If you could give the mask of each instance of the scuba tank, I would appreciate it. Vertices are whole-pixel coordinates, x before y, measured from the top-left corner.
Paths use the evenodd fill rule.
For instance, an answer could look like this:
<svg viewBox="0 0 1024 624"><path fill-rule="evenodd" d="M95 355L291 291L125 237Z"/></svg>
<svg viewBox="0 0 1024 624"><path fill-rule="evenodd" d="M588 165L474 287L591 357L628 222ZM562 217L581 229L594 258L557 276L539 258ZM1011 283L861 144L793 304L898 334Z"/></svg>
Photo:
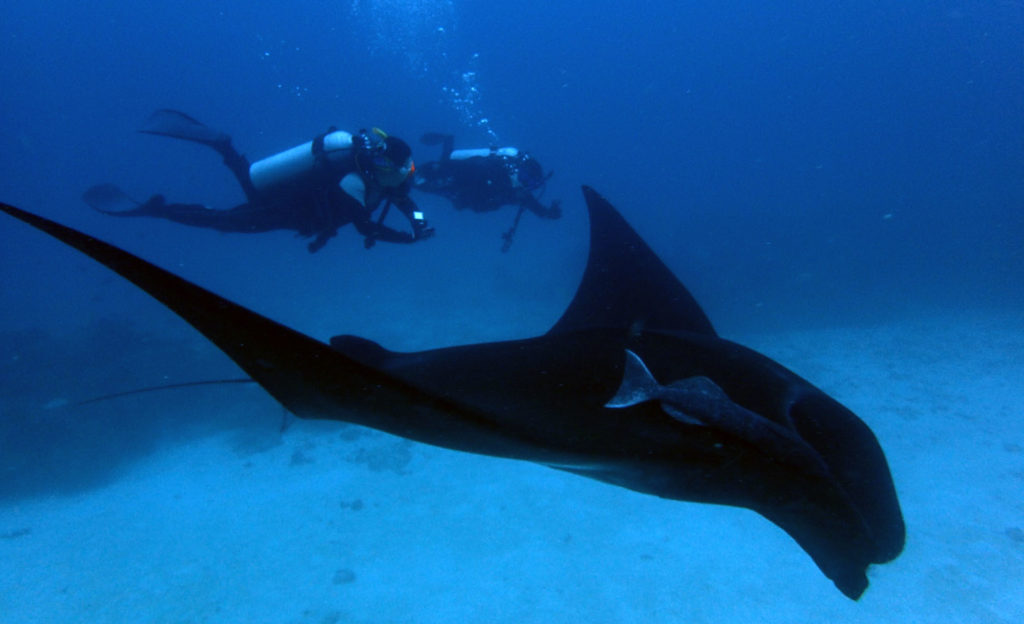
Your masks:
<svg viewBox="0 0 1024 624"><path fill-rule="evenodd" d="M453 150L448 158L455 160L462 160L477 157L486 157L492 155L502 156L510 158L518 157L519 151L516 147L504 147L500 148L482 148Z"/></svg>
<svg viewBox="0 0 1024 624"><path fill-rule="evenodd" d="M476 148L453 150L448 159L456 161L479 157L488 157L495 156L500 157L505 170L508 175L509 181L513 188L521 188L531 192L541 187L550 175L545 176L537 163L527 152L523 152L514 147Z"/></svg>
<svg viewBox="0 0 1024 624"><path fill-rule="evenodd" d="M335 130L320 136L313 140L273 155L253 163L250 167L249 173L254 187L259 191L264 192L271 189L290 185L307 179L323 167L339 163L352 155L353 137L349 132Z"/></svg>

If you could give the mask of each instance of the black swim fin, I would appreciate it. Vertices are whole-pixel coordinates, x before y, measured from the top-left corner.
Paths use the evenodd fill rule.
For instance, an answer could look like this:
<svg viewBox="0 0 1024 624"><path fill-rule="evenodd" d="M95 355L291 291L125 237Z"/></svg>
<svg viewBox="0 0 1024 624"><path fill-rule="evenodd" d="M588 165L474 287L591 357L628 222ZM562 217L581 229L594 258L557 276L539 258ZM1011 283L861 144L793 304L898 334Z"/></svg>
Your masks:
<svg viewBox="0 0 1024 624"><path fill-rule="evenodd" d="M84 192L82 198L92 208L100 212L114 214L127 212L138 209L142 203L132 198L114 184L104 183L92 187Z"/></svg>
<svg viewBox="0 0 1024 624"><path fill-rule="evenodd" d="M230 147L231 140L229 135L209 127L186 114L172 109L161 109L154 112L145 123L139 132L175 138L200 143L211 147L220 152L226 147Z"/></svg>
<svg viewBox="0 0 1024 624"><path fill-rule="evenodd" d="M453 136L447 134L435 132L429 132L422 135L420 139L420 142L425 145L441 145Z"/></svg>
<svg viewBox="0 0 1024 624"><path fill-rule="evenodd" d="M145 202L140 202L132 198L115 185L106 183L91 187L83 193L82 199L92 208L104 214L115 216L161 216L166 206L166 201L163 195L154 195Z"/></svg>

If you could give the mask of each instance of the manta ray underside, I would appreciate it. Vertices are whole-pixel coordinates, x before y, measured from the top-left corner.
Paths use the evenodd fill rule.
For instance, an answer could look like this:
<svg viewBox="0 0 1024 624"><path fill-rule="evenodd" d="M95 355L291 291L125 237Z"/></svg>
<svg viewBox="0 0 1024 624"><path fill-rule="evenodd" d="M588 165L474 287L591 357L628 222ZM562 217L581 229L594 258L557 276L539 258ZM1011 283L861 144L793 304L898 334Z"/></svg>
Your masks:
<svg viewBox="0 0 1024 624"><path fill-rule="evenodd" d="M590 219L591 242L588 262L579 290L558 323L543 336L511 341L467 345L412 353L395 353L359 336L336 336L328 345L248 310L129 253L80 232L3 203L1 210L85 253L142 288L204 334L285 407L299 417L351 422L444 448L531 461L640 492L677 500L738 506L754 510L786 531L846 596L857 600L867 587L867 566L892 560L903 550L905 528L886 459L873 433L853 413L803 379L763 355L719 337L689 292L610 204L589 187L583 188ZM609 403L627 383L627 350L637 363L630 366L666 386L662 399ZM694 387L713 389L711 402L696 406L696 394L674 382L701 379Z"/></svg>

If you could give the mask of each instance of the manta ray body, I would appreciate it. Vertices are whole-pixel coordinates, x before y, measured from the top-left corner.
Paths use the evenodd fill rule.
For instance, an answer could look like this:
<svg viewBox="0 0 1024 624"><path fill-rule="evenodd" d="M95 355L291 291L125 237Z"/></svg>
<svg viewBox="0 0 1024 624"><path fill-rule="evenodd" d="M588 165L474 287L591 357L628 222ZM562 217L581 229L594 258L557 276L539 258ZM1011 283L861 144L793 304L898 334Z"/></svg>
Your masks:
<svg viewBox="0 0 1024 624"><path fill-rule="evenodd" d="M473 453L531 461L632 490L676 500L750 508L788 532L843 594L857 600L867 587L867 567L896 558L904 544L904 523L886 459L873 433L856 415L803 379L762 354L719 337L695 299L607 200L588 187L583 188L590 221L590 253L579 289L563 315L547 334L526 339L465 345L412 353L396 353L364 338L342 334L325 343L248 310L125 251L73 229L3 203L1 210L80 250L142 288L204 334L287 409L299 417L356 423L432 445Z"/></svg>

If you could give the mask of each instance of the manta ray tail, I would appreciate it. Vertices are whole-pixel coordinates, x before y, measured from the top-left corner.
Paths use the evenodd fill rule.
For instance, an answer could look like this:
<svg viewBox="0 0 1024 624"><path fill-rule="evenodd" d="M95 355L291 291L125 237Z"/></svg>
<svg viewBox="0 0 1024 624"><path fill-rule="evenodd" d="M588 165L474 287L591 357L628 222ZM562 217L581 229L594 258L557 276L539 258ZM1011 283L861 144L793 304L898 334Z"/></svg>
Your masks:
<svg viewBox="0 0 1024 624"><path fill-rule="evenodd" d="M98 396L68 404L67 405L71 407L77 407L111 400L124 397L167 390L196 387L201 386L236 384L249 384L256 383L255 379L247 378L236 378L209 380L205 380L158 385L124 391Z"/></svg>

